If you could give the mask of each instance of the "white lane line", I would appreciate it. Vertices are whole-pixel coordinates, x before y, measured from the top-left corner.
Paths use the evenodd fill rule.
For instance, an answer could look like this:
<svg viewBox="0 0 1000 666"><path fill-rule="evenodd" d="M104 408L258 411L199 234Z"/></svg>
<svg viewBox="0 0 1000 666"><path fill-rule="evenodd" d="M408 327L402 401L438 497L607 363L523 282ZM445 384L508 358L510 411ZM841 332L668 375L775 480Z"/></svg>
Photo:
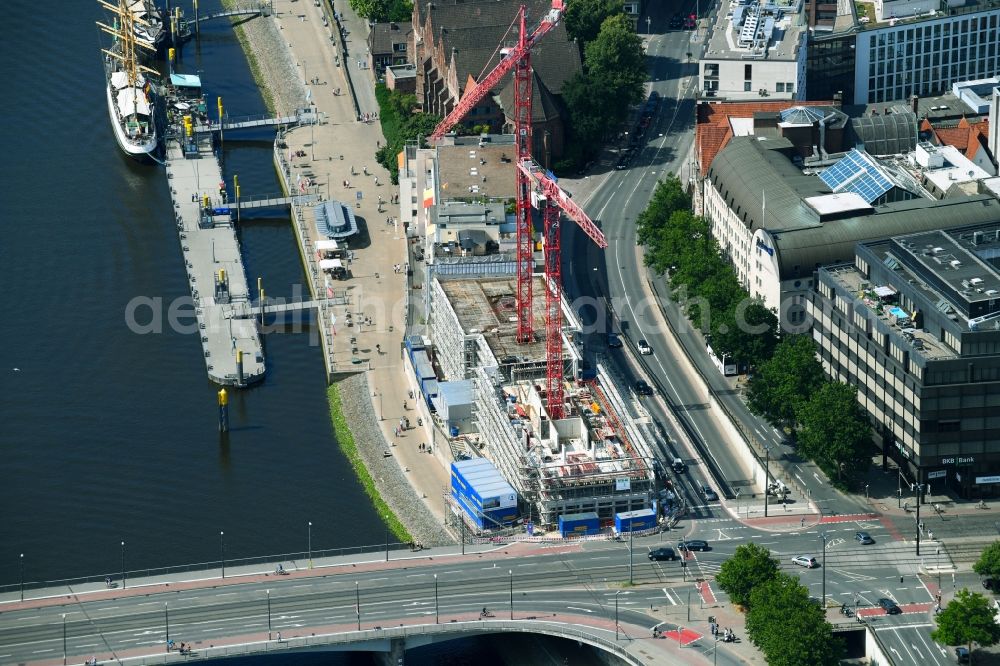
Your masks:
<svg viewBox="0 0 1000 666"><path fill-rule="evenodd" d="M42 649L40 650L35 650L31 652L34 654L38 654L50 652L54 652L56 650L52 649Z"/></svg>

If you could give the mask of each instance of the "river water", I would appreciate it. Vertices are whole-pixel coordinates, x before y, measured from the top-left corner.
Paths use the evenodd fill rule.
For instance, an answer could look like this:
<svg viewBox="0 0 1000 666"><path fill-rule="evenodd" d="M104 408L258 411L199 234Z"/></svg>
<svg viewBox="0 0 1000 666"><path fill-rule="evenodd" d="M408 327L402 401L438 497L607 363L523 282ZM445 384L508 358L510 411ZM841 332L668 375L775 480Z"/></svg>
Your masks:
<svg viewBox="0 0 1000 666"><path fill-rule="evenodd" d="M3 154L0 158L0 290L3 313L0 329L0 584L18 583L22 552L25 580L40 581L119 571L123 539L128 570L218 560L224 546L227 559L306 550L310 520L313 550L382 542L384 530L334 439L327 409L321 353L306 333L271 333L266 339L268 374L262 386L232 395L230 444L221 446L217 428L216 387L208 382L197 336L170 332L145 335L132 334L125 322L126 305L135 297L160 298L165 306L188 293L178 239L171 221L169 193L162 166L134 164L119 153L108 121L96 21L104 13L95 1L65 2L44 10L29 0L5 3L7 23L1 45ZM265 112L235 34L225 20L204 26L201 43L185 45L179 71L202 73L212 110L218 94L232 116ZM263 277L268 295L290 297L305 280L291 227L282 212L279 219L253 219L241 227L248 278ZM225 141L226 182L238 173L243 196L279 192L266 131L257 143ZM202 0L202 12L218 8L218 0Z"/></svg>

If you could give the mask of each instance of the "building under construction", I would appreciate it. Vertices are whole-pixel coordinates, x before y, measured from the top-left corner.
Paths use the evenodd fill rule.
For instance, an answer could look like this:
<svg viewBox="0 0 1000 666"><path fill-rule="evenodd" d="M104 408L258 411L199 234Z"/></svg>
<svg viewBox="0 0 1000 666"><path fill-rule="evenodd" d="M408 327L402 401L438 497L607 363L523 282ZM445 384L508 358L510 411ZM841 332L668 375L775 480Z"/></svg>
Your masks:
<svg viewBox="0 0 1000 666"><path fill-rule="evenodd" d="M523 515L542 526L555 526L560 515L596 511L603 520L612 521L616 513L649 507L654 490L649 427L634 420L629 395L623 396L599 363L595 379L581 379L581 356L573 338L580 327L572 310L563 305L564 419L550 420L544 388L546 373L546 348L544 338L520 345L516 340L515 276L469 278L436 278L431 285L431 334L436 362L445 381L472 380L474 388L473 435L462 434L475 455L481 455L491 460L519 494ZM536 298L533 304L534 331L544 331L544 301ZM535 275L534 293L545 293L544 277Z"/></svg>

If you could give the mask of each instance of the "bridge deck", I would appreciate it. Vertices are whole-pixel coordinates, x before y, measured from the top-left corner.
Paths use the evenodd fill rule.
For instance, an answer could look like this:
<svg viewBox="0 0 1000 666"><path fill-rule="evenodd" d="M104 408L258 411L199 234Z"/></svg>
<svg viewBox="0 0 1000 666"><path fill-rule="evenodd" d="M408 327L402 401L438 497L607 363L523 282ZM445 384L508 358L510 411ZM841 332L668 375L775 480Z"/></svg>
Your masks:
<svg viewBox="0 0 1000 666"><path fill-rule="evenodd" d="M230 208L244 210L249 210L272 207L289 206L294 203L299 204L306 204L315 202L319 200L318 195L312 194L304 194L302 195L279 197L270 197L258 199L242 199L238 202L227 204Z"/></svg>
<svg viewBox="0 0 1000 666"><path fill-rule="evenodd" d="M254 320L232 317L232 311L249 301L250 295L237 237L229 214L214 215L203 210L202 196L209 195L211 208L224 206L219 187L223 180L220 166L213 153L211 133L197 134L197 152L191 157L185 157L183 146L176 139L168 141L166 147L166 168L191 294L194 299L199 333L209 378L222 385L245 386L262 379L265 371L263 352L257 324ZM225 269L230 303L216 297L215 284L219 269ZM243 352L242 379L237 364L237 349Z"/></svg>

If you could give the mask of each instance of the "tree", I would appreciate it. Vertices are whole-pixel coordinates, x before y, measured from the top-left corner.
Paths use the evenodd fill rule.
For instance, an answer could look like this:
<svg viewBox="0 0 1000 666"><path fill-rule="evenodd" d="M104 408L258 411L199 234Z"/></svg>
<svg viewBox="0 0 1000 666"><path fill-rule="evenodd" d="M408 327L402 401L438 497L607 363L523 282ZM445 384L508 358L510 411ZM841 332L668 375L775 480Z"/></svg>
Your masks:
<svg viewBox="0 0 1000 666"><path fill-rule="evenodd" d="M409 21L412 17L413 6L411 0L349 0L350 7L361 17L376 22L399 21Z"/></svg>
<svg viewBox="0 0 1000 666"><path fill-rule="evenodd" d="M809 598L808 590L796 577L785 574L779 574L755 587L750 594L750 603L746 618L747 637L764 652L768 666L836 666L844 652L844 644L840 638L833 636L832 627L826 620L822 608Z"/></svg>
<svg viewBox="0 0 1000 666"><path fill-rule="evenodd" d="M796 414L801 406L824 382L824 370L815 355L815 344L808 335L785 336L776 347L772 358L759 366L749 385L748 396L748 405L752 412L765 417L773 426L796 425Z"/></svg>
<svg viewBox="0 0 1000 666"><path fill-rule="evenodd" d="M795 415L800 427L798 439L802 453L817 463L827 475L842 481L844 476L855 476L867 470L871 463L872 428L866 412L858 403L856 387L834 381L827 381L805 402L800 404Z"/></svg>
<svg viewBox="0 0 1000 666"><path fill-rule="evenodd" d="M1000 578L1000 541L995 541L984 549L976 563L973 566L973 570L978 574L985 577L996 578Z"/></svg>
<svg viewBox="0 0 1000 666"><path fill-rule="evenodd" d="M437 116L417 112L417 101L415 95L388 90L384 84L377 84L375 92L380 109L379 117L386 144L377 151L376 158L390 173L392 182L398 183L398 165L397 156L404 148L405 144L429 135L440 120Z"/></svg>
<svg viewBox="0 0 1000 666"><path fill-rule="evenodd" d="M733 555L722 564L716 579L722 590L728 594L733 604L749 607L752 590L778 576L778 561L772 557L768 549L753 543L738 546Z"/></svg>
<svg viewBox="0 0 1000 666"><path fill-rule="evenodd" d="M644 96L644 86L647 76L641 38L634 32L628 19L623 13L605 19L596 38L585 47L585 71L592 82L596 84L603 93L600 98L607 108L615 122L619 122L627 116L628 107L641 101Z"/></svg>
<svg viewBox="0 0 1000 666"><path fill-rule="evenodd" d="M934 640L946 645L967 645L971 656L973 643L986 647L996 644L1000 639L1000 626L996 621L994 612L985 596L967 589L958 590L953 600L936 616L937 628L930 634Z"/></svg>
<svg viewBox="0 0 1000 666"><path fill-rule="evenodd" d="M565 14L565 22L567 33L582 46L594 40L599 33L603 23L607 18L623 13L624 5L620 0L574 0L568 4Z"/></svg>
<svg viewBox="0 0 1000 666"><path fill-rule="evenodd" d="M724 355L755 367L771 358L777 343L776 333L778 326L777 317L758 299L751 300L739 287L734 274L735 290L728 307L720 309L713 308L711 323L712 336L710 343L713 350L720 359Z"/></svg>
<svg viewBox="0 0 1000 666"><path fill-rule="evenodd" d="M691 198L684 189L678 177L674 174L670 174L658 183L648 205L637 219L637 228L638 242L643 245L648 245L654 237L657 231L665 227L673 213L681 210L690 212L692 203Z"/></svg>

